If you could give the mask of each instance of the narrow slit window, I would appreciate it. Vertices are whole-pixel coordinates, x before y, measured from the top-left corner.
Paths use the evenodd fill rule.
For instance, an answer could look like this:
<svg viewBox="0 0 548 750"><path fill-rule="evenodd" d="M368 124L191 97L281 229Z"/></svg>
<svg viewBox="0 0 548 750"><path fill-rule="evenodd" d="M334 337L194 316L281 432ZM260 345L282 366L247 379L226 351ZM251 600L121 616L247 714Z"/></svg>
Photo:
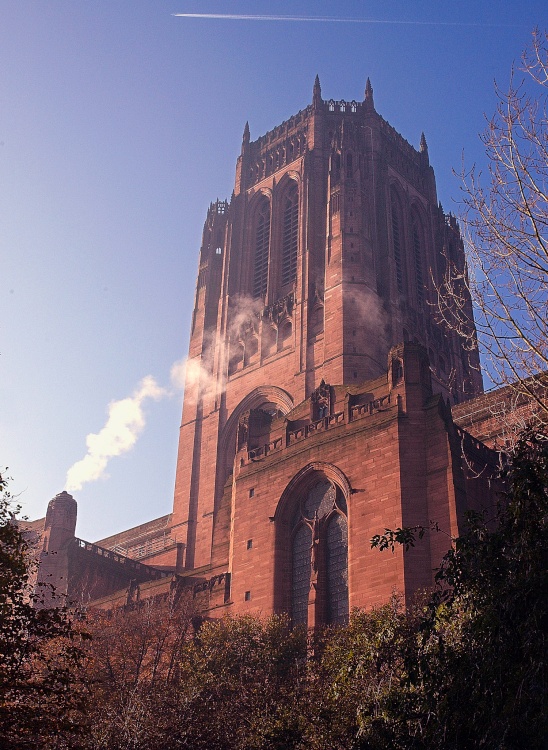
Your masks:
<svg viewBox="0 0 548 750"><path fill-rule="evenodd" d="M347 176L350 177L352 176L353 168L353 160L352 155L351 153L347 153L346 162L346 166Z"/></svg>

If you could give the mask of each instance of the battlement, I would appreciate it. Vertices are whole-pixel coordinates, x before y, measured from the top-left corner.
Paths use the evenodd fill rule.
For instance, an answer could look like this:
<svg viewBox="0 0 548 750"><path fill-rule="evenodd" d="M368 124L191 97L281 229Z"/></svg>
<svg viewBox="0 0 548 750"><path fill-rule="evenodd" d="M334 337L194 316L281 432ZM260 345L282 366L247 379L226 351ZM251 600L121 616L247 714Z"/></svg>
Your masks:
<svg viewBox="0 0 548 750"><path fill-rule="evenodd" d="M308 106L263 135L256 140L250 142L250 148L257 151L270 147L276 143L301 130L303 125L307 122L312 112L312 106Z"/></svg>
<svg viewBox="0 0 548 750"><path fill-rule="evenodd" d="M444 213L444 219L447 226L451 228L454 232L460 233L460 229L458 221L456 217L450 212L447 214Z"/></svg>
<svg viewBox="0 0 548 750"><path fill-rule="evenodd" d="M362 403L352 403L352 397L347 398L346 408L316 420L311 420L307 423L293 428L291 421L286 421L285 434L249 451L240 459L240 466L263 459L274 453L281 451L312 436L332 430L371 416L375 414L389 410L395 404L391 392L385 395ZM398 395L395 403L398 409L401 409L401 399Z"/></svg>
<svg viewBox="0 0 548 750"><path fill-rule="evenodd" d="M218 200L212 202L209 206L205 223L205 226L211 226L218 216L224 216L228 213L229 205L229 200Z"/></svg>
<svg viewBox="0 0 548 750"><path fill-rule="evenodd" d="M126 571L131 571L143 577L143 579L157 579L165 577L168 574L155 568L143 564L115 551L104 548L97 545L75 537L74 540L75 547L79 550L86 552L124 567Z"/></svg>
<svg viewBox="0 0 548 750"><path fill-rule="evenodd" d="M324 109L329 113L352 114L357 114L361 112L364 106L362 102L358 102L354 100L347 102L344 100L335 100L331 99L323 102Z"/></svg>
<svg viewBox="0 0 548 750"><path fill-rule="evenodd" d="M244 134L242 154L246 154L247 163L245 175L245 182L248 188L302 157L310 146L309 131L314 116L319 114L325 122L327 128L337 129L343 121L354 122L358 126L366 122L376 128L393 149L396 161L407 160L407 169L411 168L418 171L428 164L428 152L424 133L421 137L420 150L416 149L384 119L374 110L371 88L364 101L350 100L321 99L319 88L315 88L313 104L302 110L254 141L249 141L249 129L247 125Z"/></svg>
<svg viewBox="0 0 548 750"><path fill-rule="evenodd" d="M393 144L397 148L418 167L421 163L422 156L420 151L419 151L411 144L391 125L380 115L377 114L381 132L389 142Z"/></svg>

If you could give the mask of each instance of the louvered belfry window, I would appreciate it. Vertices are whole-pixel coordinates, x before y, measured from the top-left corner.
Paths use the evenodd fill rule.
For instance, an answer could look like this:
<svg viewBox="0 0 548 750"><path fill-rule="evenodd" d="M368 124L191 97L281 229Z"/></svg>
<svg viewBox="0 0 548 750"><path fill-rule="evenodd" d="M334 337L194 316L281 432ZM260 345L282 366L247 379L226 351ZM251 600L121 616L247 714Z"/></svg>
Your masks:
<svg viewBox="0 0 548 750"><path fill-rule="evenodd" d="M253 284L253 297L264 297L267 289L270 239L270 207L268 201L264 199L258 211L257 216L255 236L254 261Z"/></svg>
<svg viewBox="0 0 548 750"><path fill-rule="evenodd" d="M412 233L416 283L417 293L417 300L420 306L422 306L424 301L424 285L422 269L422 258L421 235L420 225L418 219L414 216L412 224Z"/></svg>
<svg viewBox="0 0 548 750"><path fill-rule="evenodd" d="M397 288L400 293L403 293L404 286L403 281L403 265L402 261L403 247L402 243L403 239L403 230L399 202L393 190L391 196L392 239L396 274Z"/></svg>
<svg viewBox="0 0 548 750"><path fill-rule="evenodd" d="M343 496L329 480L323 479L312 486L301 499L293 517L292 555L291 610L292 624L308 624L309 594L313 578L324 605L323 619L326 624L345 624L348 620L349 605L348 592L348 526L346 516L346 505Z"/></svg>
<svg viewBox="0 0 548 750"><path fill-rule="evenodd" d="M284 199L283 206L283 228L282 251L282 285L288 284L295 280L297 263L298 233L298 190L297 186L294 182L289 189Z"/></svg>

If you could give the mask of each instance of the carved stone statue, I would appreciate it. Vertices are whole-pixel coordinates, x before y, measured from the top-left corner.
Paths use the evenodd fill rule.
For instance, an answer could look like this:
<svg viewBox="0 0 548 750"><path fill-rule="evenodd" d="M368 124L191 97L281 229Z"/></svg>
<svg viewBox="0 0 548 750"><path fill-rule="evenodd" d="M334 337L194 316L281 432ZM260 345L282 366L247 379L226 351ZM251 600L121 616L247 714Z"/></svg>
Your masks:
<svg viewBox="0 0 548 750"><path fill-rule="evenodd" d="M319 527L320 525L317 510L314 515L314 519L312 529L311 561L311 565L313 573L317 575L318 569L318 555L320 538Z"/></svg>
<svg viewBox="0 0 548 750"><path fill-rule="evenodd" d="M237 441L237 450L240 451L243 447L247 445L249 437L249 410L240 416L238 424Z"/></svg>
<svg viewBox="0 0 548 750"><path fill-rule="evenodd" d="M331 398L331 390L329 385L322 379L318 387L311 395L311 402L313 410L312 420L320 419L329 415L330 414Z"/></svg>

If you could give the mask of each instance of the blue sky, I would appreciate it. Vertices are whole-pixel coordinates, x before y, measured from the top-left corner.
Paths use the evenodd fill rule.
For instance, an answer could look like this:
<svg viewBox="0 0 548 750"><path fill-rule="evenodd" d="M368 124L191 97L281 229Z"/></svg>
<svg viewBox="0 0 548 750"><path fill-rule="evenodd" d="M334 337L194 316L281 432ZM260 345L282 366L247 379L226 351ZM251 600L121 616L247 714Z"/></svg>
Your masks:
<svg viewBox="0 0 548 750"><path fill-rule="evenodd" d="M186 354L201 231L209 201L230 196L245 120L254 139L311 102L313 79L319 73L324 98L362 99L366 78L371 77L377 110L416 147L424 129L443 207L457 211L458 183L451 170L459 169L463 150L467 164L484 162L478 134L495 105L494 78L504 87L535 25L545 28L548 14L545 2L352 2L223 2L62 0L34 2L3 3L0 35L0 465L7 466L24 513L33 518L43 515L49 498L64 488L66 470L86 453L86 434L98 432L105 423L109 403L129 396L147 374L167 388L171 364ZM143 404L147 424L133 450L110 461L106 477L73 492L79 504L78 535L91 541L171 511L181 402L181 393ZM175 13L326 17L373 22L246 20L175 17Z"/></svg>

